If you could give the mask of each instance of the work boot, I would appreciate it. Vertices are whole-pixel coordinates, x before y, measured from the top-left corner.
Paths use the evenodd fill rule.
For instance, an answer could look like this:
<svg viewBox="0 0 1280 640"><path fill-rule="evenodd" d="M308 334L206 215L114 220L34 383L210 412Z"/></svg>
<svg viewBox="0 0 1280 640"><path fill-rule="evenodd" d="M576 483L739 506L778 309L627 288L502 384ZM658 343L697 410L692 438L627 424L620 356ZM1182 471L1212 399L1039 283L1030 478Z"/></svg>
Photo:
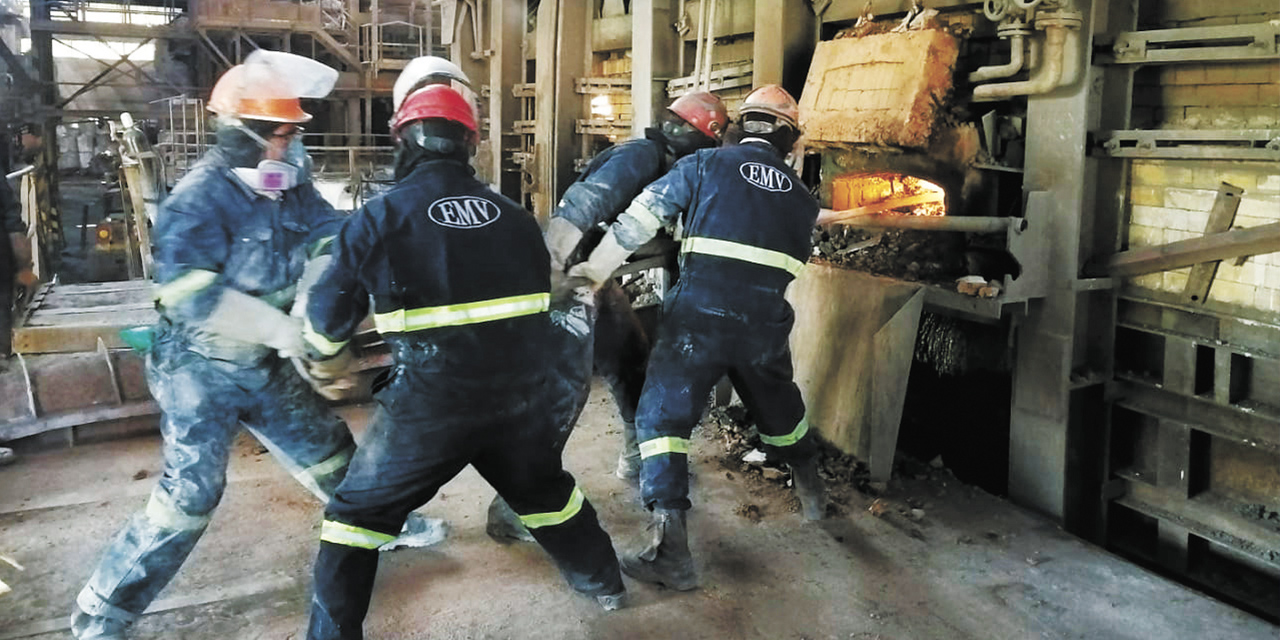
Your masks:
<svg viewBox="0 0 1280 640"><path fill-rule="evenodd" d="M72 635L77 640L127 640L124 631L129 626L126 622L102 616L91 616L77 607L71 618L70 622Z"/></svg>
<svg viewBox="0 0 1280 640"><path fill-rule="evenodd" d="M535 542L534 538L520 520L519 517L499 495L495 496L488 509L486 529L486 533L491 537L499 540L505 538L528 542Z"/></svg>
<svg viewBox="0 0 1280 640"><path fill-rule="evenodd" d="M620 479L633 482L638 480L641 468L641 459L637 439L634 421L623 423L623 447L619 455L614 475Z"/></svg>
<svg viewBox="0 0 1280 640"><path fill-rule="evenodd" d="M698 580L688 545L686 518L686 511L681 509L659 509L654 509L650 528L655 533L651 545L635 556L625 556L620 560L622 572L637 580L657 584L680 591L692 590L698 586Z"/></svg>
<svg viewBox="0 0 1280 640"><path fill-rule="evenodd" d="M393 551L403 548L422 548L437 544L447 538L449 526L443 519L425 516L416 512L409 512L400 534L395 539L380 546L379 551L384 552Z"/></svg>
<svg viewBox="0 0 1280 640"><path fill-rule="evenodd" d="M818 521L825 517L826 505L824 484L818 473L816 456L800 462L789 463L795 493L801 504L803 517L810 521Z"/></svg>

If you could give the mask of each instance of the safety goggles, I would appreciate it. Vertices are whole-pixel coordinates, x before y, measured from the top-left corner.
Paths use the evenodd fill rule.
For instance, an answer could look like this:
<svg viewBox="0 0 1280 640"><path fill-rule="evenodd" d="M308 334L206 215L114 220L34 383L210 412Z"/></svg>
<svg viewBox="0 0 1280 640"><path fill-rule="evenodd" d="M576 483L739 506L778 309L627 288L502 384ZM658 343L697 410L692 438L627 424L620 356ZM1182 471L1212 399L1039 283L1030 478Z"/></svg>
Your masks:
<svg viewBox="0 0 1280 640"><path fill-rule="evenodd" d="M694 133L700 133L694 126L682 120L667 120L662 123L661 131L666 135L670 137L679 137Z"/></svg>
<svg viewBox="0 0 1280 640"><path fill-rule="evenodd" d="M754 134L769 134L773 133L779 129L779 125L776 121L756 120L746 120L742 122L742 128L745 133Z"/></svg>

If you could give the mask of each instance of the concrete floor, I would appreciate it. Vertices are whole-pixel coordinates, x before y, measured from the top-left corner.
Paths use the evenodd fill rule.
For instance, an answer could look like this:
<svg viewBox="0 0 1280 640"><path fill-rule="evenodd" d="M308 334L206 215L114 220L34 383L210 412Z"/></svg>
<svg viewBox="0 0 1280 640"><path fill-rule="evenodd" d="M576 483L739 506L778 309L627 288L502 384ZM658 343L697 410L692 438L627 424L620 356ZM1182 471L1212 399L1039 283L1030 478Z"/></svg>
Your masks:
<svg viewBox="0 0 1280 640"><path fill-rule="evenodd" d="M493 492L469 468L422 511L451 521L451 538L435 548L384 553L367 632L368 638L709 639L753 638L870 640L1079 638L1098 639L1274 639L1280 632L1275 626L1179 586L1065 534L1050 523L938 472L892 482L879 517L867 511L874 498L844 489L840 513L816 525L800 521L788 490L720 464L720 442L703 429L695 437L692 540L705 586L691 593L676 593L630 582L631 608L607 614L567 589L540 549L529 544L497 544L484 534L484 512ZM136 627L134 640L297 639L304 634L309 573L322 513L319 505L246 437L233 455L227 494L208 532L178 577ZM66 638L65 617L103 547L129 514L142 507L159 471L158 438L146 437L28 455L17 465L0 470L0 553L25 567L20 572L0 562L0 575L15 591L0 598L0 640ZM638 543L646 520L633 490L611 476L619 430L607 396L598 386L569 447L567 462L622 550ZM358 433L368 413L367 407L343 410ZM918 521L904 515L913 504L924 512Z"/></svg>

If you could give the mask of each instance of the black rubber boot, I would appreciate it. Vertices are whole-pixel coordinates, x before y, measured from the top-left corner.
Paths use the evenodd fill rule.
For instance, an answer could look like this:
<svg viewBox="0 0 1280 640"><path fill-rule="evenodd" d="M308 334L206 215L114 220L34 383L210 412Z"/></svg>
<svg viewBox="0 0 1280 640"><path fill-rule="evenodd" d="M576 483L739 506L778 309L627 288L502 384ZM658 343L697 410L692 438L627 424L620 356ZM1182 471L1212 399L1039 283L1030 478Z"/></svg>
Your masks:
<svg viewBox="0 0 1280 640"><path fill-rule="evenodd" d="M792 479L795 493L801 504L803 517L810 521L817 521L824 518L826 510L825 487L823 482L818 473L816 456L804 461L789 464L792 474Z"/></svg>
<svg viewBox="0 0 1280 640"><path fill-rule="evenodd" d="M689 551L685 510L675 509L654 509L650 527L654 532L653 540L649 547L634 556L626 556L621 559L621 568L624 573L637 580L661 585L679 591L687 591L697 588L698 581L692 557Z"/></svg>
<svg viewBox="0 0 1280 640"><path fill-rule="evenodd" d="M510 507L500 496L495 496L488 509L486 533L496 539L508 538L520 541L531 542L536 541L519 519L518 515Z"/></svg>
<svg viewBox="0 0 1280 640"><path fill-rule="evenodd" d="M620 479L634 482L638 480L641 468L641 460L634 422L623 422L623 447L619 455L614 475Z"/></svg>

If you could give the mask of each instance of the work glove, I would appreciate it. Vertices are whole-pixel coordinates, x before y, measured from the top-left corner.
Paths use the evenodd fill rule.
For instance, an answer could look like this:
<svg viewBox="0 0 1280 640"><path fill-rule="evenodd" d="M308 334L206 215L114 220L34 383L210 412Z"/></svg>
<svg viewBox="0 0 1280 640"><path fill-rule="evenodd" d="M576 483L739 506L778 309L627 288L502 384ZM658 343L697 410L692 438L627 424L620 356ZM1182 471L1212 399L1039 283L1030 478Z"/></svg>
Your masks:
<svg viewBox="0 0 1280 640"><path fill-rule="evenodd" d="M296 287L296 294L290 315L301 318L305 318L310 289L315 285L331 263L334 258L330 253L312 258L308 260Z"/></svg>
<svg viewBox="0 0 1280 640"><path fill-rule="evenodd" d="M9 238L12 248L15 271L13 283L14 299L16 304L22 304L31 299L40 283L33 270L32 253L30 238L24 233L10 233Z"/></svg>
<svg viewBox="0 0 1280 640"><path fill-rule="evenodd" d="M592 252L587 260L570 268L566 274L571 278L582 278L590 281L592 290L597 290L610 279L613 273L624 264L633 251L626 249L619 245L614 234L610 232L605 234L600 243Z"/></svg>
<svg viewBox="0 0 1280 640"><path fill-rule="evenodd" d="M552 272L563 272L569 258L580 242L584 232L563 218L553 217L547 228L545 239L551 258Z"/></svg>
<svg viewBox="0 0 1280 640"><path fill-rule="evenodd" d="M283 358L300 357L306 353L306 345L302 335L303 323L301 319L290 316L266 302L234 289L224 289L217 305L203 324L203 328L224 337L251 344L260 344L276 350Z"/></svg>
<svg viewBox="0 0 1280 640"><path fill-rule="evenodd" d="M320 395L331 402L345 399L351 390L355 388L357 381L354 375L354 370L357 360L352 347L346 347L332 357L321 360L311 360L303 358L292 358L295 367L312 388Z"/></svg>

